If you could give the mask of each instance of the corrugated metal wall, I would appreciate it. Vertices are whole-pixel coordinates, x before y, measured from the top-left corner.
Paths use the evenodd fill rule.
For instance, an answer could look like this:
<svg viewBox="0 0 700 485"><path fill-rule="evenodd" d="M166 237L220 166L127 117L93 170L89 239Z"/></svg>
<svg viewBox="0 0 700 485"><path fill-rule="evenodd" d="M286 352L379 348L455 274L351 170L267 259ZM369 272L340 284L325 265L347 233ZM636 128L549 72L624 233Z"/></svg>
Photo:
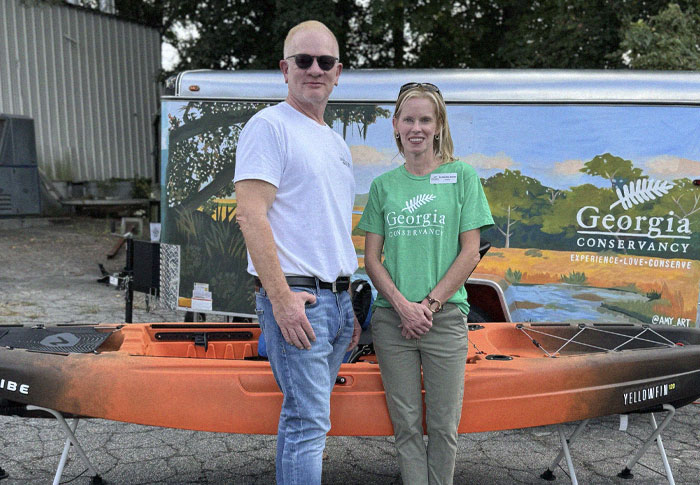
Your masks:
<svg viewBox="0 0 700 485"><path fill-rule="evenodd" d="M161 61L160 55L161 41L157 30L103 14L69 6L27 6L19 0L0 0L0 113L25 115L35 118L38 163L49 178L76 181L143 176L153 177L153 161L154 137L152 123L158 111L159 89L156 78Z"/></svg>

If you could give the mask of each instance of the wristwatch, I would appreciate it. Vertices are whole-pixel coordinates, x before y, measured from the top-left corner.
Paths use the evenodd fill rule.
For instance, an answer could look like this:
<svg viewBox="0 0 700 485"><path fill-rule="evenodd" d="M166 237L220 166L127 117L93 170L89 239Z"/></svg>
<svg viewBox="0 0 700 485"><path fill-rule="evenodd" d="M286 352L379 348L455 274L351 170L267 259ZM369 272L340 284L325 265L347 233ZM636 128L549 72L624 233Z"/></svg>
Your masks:
<svg viewBox="0 0 700 485"><path fill-rule="evenodd" d="M438 313L442 311L443 306L441 301L433 298L429 295L427 295L428 304L428 308L433 312L431 313Z"/></svg>

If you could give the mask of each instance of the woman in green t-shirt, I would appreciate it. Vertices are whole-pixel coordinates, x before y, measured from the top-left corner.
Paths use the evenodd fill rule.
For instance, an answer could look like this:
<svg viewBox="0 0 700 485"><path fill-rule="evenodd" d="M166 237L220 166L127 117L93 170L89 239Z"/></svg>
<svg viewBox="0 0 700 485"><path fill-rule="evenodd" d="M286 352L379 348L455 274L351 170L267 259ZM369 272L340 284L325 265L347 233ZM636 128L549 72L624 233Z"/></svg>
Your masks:
<svg viewBox="0 0 700 485"><path fill-rule="evenodd" d="M430 83L408 83L401 87L393 119L394 134L399 151L405 158L405 164L380 176L372 182L368 202L358 227L366 231L365 250L365 268L378 292L372 319L372 334L393 425L403 484L452 484L457 443L457 429L461 415L467 347L466 315L469 309L464 283L479 261L480 229L494 223L478 176L473 168L453 158L453 144L447 120L445 103L438 88ZM423 408L421 392L421 369L425 396L428 442L427 449L423 440Z"/></svg>

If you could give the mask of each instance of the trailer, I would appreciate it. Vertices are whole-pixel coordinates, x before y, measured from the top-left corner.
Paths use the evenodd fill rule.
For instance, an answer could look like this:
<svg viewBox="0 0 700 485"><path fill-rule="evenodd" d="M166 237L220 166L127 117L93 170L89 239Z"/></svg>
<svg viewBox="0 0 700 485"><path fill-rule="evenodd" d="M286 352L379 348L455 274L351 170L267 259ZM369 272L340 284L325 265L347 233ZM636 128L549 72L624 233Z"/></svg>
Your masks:
<svg viewBox="0 0 700 485"><path fill-rule="evenodd" d="M364 233L357 227L373 177L404 163L393 142L391 120L399 87L407 81L430 82L439 86L446 103L457 158L475 167L481 178L496 224L481 235L493 245L467 282L471 321L601 322L659 324L693 327L697 326L700 268L700 74L622 71L499 70L346 70L326 109L326 122L346 139L352 153L356 187L352 234L360 268L353 278L368 279L364 271ZM161 106L161 299L167 306L186 311L254 318L253 279L246 271L245 243L235 218L236 200L233 178L237 138L248 119L262 108L283 101L288 91L278 71L187 71L170 79Z"/></svg>

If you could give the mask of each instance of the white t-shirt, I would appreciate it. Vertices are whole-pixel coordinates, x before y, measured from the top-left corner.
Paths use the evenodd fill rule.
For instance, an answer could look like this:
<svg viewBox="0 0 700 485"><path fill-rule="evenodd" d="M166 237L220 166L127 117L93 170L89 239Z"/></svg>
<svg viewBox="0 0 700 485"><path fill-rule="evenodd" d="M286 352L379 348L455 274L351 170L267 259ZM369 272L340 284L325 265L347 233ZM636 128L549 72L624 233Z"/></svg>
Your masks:
<svg viewBox="0 0 700 485"><path fill-rule="evenodd" d="M315 276L323 281L332 282L340 276L349 276L358 268L357 261L351 237L355 185L350 151L342 137L326 125L320 125L286 103L286 101L258 112L248 121L240 135L236 151L236 164L234 182L249 179L263 180L277 187L276 197L268 213L282 271L287 275ZM248 273L257 274L248 253Z"/></svg>

